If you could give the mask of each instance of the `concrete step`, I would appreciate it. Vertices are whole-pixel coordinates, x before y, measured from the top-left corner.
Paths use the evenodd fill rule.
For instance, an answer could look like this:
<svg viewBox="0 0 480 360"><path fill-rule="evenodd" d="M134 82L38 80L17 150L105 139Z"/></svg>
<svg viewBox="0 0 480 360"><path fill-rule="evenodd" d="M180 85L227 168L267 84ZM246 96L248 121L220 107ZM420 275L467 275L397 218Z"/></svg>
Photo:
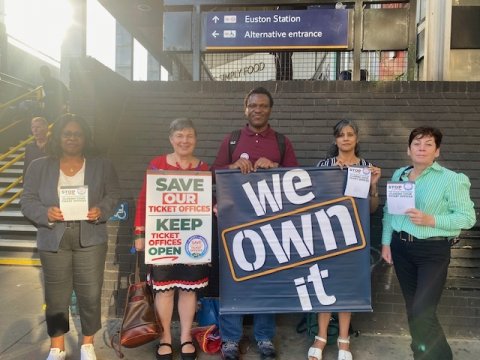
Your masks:
<svg viewBox="0 0 480 360"><path fill-rule="evenodd" d="M37 231L35 227L32 225L14 224L16 225L6 224L0 224L0 231L4 231L21 232L35 232Z"/></svg>
<svg viewBox="0 0 480 360"><path fill-rule="evenodd" d="M19 176L12 177L11 174L6 175L8 176L0 176L0 184L6 184L8 185L17 180Z"/></svg>
<svg viewBox="0 0 480 360"><path fill-rule="evenodd" d="M16 199L12 201L11 205L18 205L20 203L20 199L18 198L16 198ZM7 199L6 197L0 197L0 203L4 203Z"/></svg>
<svg viewBox="0 0 480 360"><path fill-rule="evenodd" d="M10 249L14 248L31 249L36 249L37 247L36 241L35 239L31 240L23 239L0 239L0 249L4 249L6 248Z"/></svg>
<svg viewBox="0 0 480 360"><path fill-rule="evenodd" d="M17 239L11 238L6 239L0 239L0 265L4 265L37 266L41 266L36 244L36 240L34 238L30 239L21 238Z"/></svg>
<svg viewBox="0 0 480 360"><path fill-rule="evenodd" d="M15 162L15 165L11 165L14 166L23 167L24 163L24 161L22 160ZM0 161L0 167L4 165L10 161L8 160L4 160Z"/></svg>
<svg viewBox="0 0 480 360"><path fill-rule="evenodd" d="M6 210L0 211L0 217L16 217L20 218L24 217L20 210L8 209L10 210Z"/></svg>
<svg viewBox="0 0 480 360"><path fill-rule="evenodd" d="M23 169L21 168L17 168L12 166L6 169L1 173L4 174L21 174L19 175L23 174Z"/></svg>
<svg viewBox="0 0 480 360"><path fill-rule="evenodd" d="M15 187L10 189L5 193L9 194L13 194L18 192L22 190L22 189L20 186L19 188ZM0 192L4 191L6 187L0 187Z"/></svg>

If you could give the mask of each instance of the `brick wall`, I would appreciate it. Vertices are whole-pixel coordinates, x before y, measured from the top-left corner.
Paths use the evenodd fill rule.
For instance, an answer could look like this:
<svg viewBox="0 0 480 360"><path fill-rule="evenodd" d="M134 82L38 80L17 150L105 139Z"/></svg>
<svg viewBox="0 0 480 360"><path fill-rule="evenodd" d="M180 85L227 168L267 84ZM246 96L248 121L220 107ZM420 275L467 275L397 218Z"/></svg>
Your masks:
<svg viewBox="0 0 480 360"><path fill-rule="evenodd" d="M406 151L408 134L412 128L425 124L439 127L445 132L439 162L453 170L465 172L472 182L471 193L478 211L480 204L480 156L478 152L480 141L480 82L391 82L385 83L363 82L334 82L297 81L291 82L244 83L212 82L208 83L188 82L166 82L134 83L130 90L131 96L126 104L123 116L112 129L113 145L110 151L120 176L125 199L130 201L132 217L134 200L139 190L147 163L153 156L171 151L168 139L168 125L175 117L191 117L195 122L199 135L196 155L212 164L219 145L224 136L232 130L243 126L243 96L253 87L263 85L272 92L275 102L270 123L277 130L289 136L295 148L300 164L304 166L314 165L325 153L332 140L332 127L340 118L354 119L360 126L361 155L382 168L380 195L384 194L385 184L395 169L408 163ZM477 282L480 265L476 241L465 240L454 250L450 275L439 311L448 334L480 337L480 286ZM403 301L393 269L379 264L372 273L372 297L374 312L370 314L355 314L354 327L361 330L399 333L407 331ZM131 243L130 223L113 224L104 290L105 305L109 305L110 313L120 313L123 305L123 296L132 259L127 253ZM372 245L379 247L381 208L372 218Z"/></svg>

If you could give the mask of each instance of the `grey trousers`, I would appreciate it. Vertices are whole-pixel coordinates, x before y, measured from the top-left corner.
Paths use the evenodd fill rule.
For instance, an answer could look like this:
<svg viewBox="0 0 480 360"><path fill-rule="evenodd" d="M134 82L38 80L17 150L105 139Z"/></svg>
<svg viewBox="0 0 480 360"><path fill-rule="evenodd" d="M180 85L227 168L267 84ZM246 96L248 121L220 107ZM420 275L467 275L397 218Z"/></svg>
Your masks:
<svg viewBox="0 0 480 360"><path fill-rule="evenodd" d="M61 336L69 331L69 306L73 289L76 294L80 317L82 332L84 336L94 335L101 327L101 291L103 283L105 262L108 244L106 243L88 247L80 247L80 222L75 222L65 230L58 252L43 251L39 252L43 270L45 293L47 330L50 337Z"/></svg>

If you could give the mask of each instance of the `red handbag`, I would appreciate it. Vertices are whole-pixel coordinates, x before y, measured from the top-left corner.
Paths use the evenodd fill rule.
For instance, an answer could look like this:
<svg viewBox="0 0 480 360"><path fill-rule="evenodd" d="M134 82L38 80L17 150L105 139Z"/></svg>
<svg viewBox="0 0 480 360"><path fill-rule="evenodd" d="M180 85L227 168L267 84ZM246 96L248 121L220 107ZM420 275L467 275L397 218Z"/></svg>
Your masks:
<svg viewBox="0 0 480 360"><path fill-rule="evenodd" d="M209 354L213 354L219 352L221 347L221 339L219 331L218 326L214 324L207 326L193 328L191 331L192 336L197 342L199 346L202 351Z"/></svg>
<svg viewBox="0 0 480 360"><path fill-rule="evenodd" d="M138 254L137 252L134 282L129 285L124 314L120 330L111 338L111 344L119 358L123 358L124 354L121 351L121 346L132 348L140 346L159 338L162 332L161 326L157 321L152 292L148 284L144 281L140 282L139 271Z"/></svg>

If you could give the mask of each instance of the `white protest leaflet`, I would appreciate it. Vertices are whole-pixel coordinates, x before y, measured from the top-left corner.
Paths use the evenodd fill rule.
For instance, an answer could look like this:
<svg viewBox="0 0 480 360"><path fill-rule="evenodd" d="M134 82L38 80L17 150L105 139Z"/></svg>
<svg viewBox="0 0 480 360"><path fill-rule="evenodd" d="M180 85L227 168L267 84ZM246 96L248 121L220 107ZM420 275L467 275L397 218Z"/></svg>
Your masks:
<svg viewBox="0 0 480 360"><path fill-rule="evenodd" d="M410 181L404 182L388 182L386 190L387 194L387 200L388 212L391 214L400 215L404 215L407 209L415 208L415 183Z"/></svg>
<svg viewBox="0 0 480 360"><path fill-rule="evenodd" d="M59 192L59 196L60 208L63 215L64 221L68 221L87 220L87 214L89 209L88 202L88 185L83 185L81 186L61 186Z"/></svg>
<svg viewBox="0 0 480 360"><path fill-rule="evenodd" d="M347 182L345 190L344 195L349 196L360 198L367 198L369 193L370 188L371 174L371 170L367 167L349 167L348 170Z"/></svg>
<svg viewBox="0 0 480 360"><path fill-rule="evenodd" d="M145 263L150 264L162 265L180 263L191 264L211 263L212 225L212 180L211 173L207 171L158 171L148 170L147 175L146 205L145 242Z"/></svg>

